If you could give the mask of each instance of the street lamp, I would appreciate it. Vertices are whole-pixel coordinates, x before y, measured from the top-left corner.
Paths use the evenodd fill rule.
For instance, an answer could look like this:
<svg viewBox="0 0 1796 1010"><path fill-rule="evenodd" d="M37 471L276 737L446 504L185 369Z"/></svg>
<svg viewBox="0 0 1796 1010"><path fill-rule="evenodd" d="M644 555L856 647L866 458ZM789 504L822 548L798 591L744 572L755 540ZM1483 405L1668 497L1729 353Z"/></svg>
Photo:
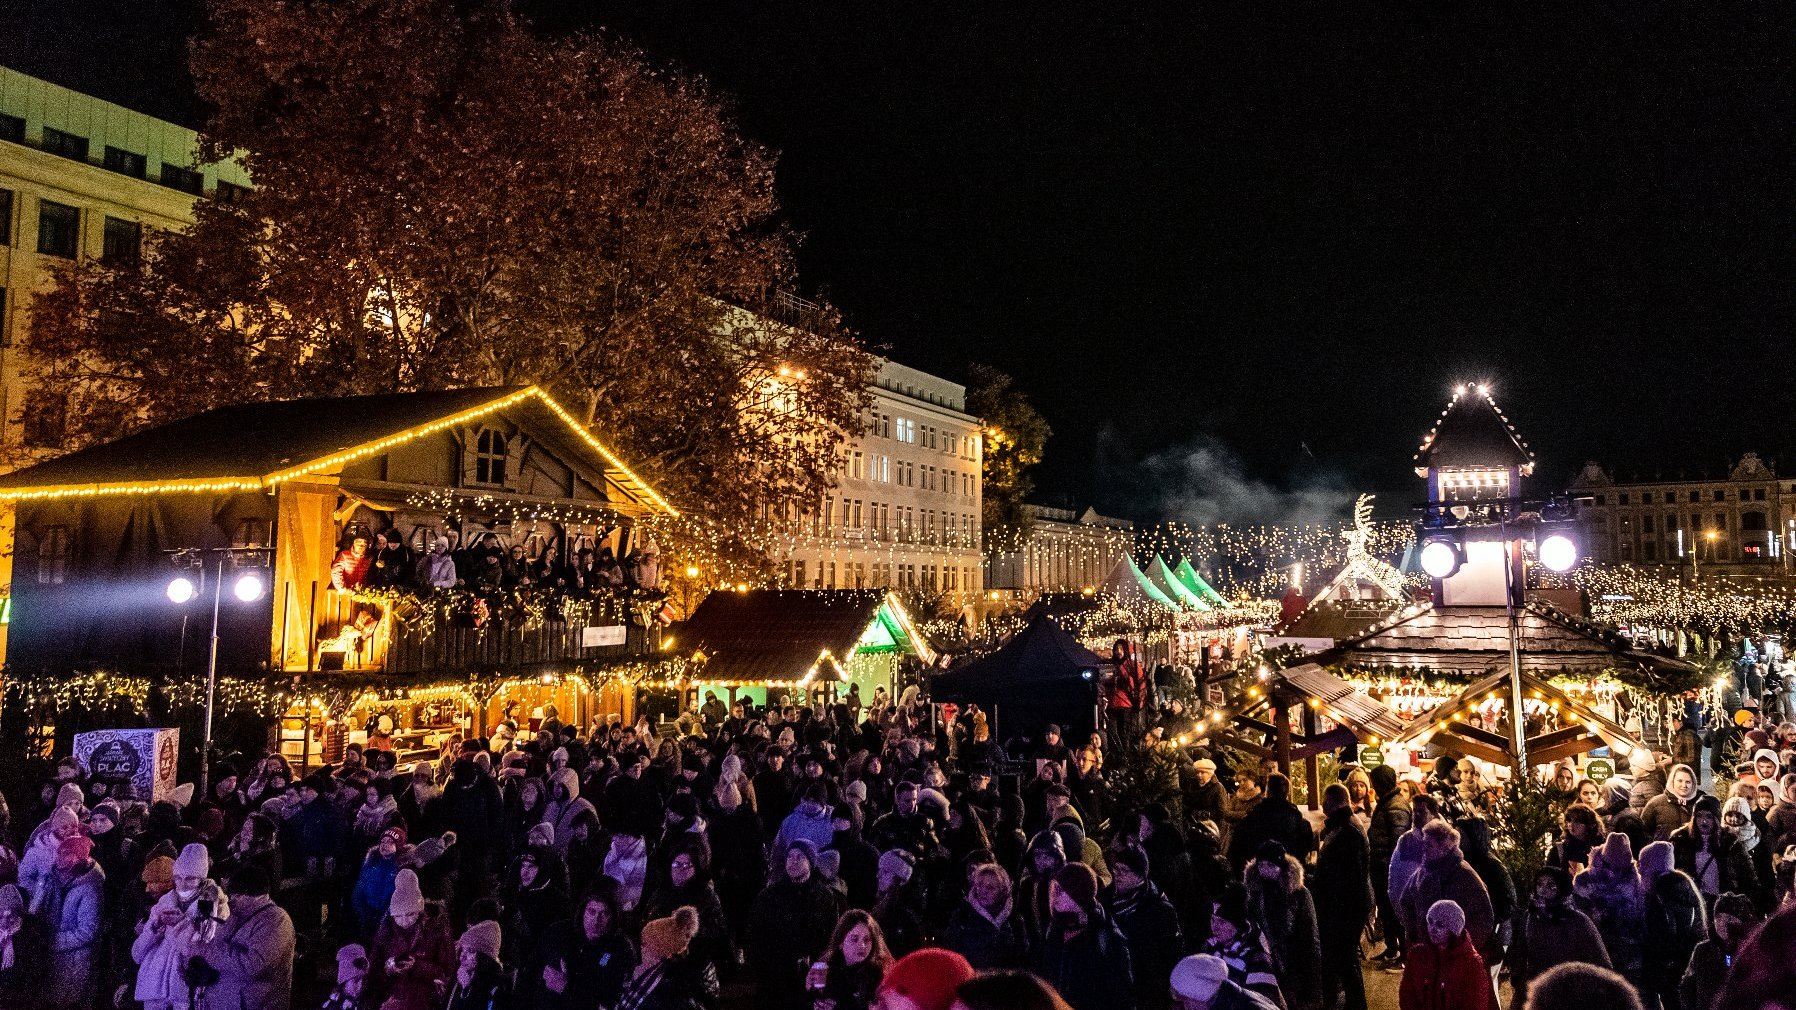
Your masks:
<svg viewBox="0 0 1796 1010"><path fill-rule="evenodd" d="M213 598L198 794L202 800L209 795L209 768L212 745L216 689L220 607L227 566L242 570L233 581L232 593L237 600L246 604L258 602L266 595L267 583L261 571L268 564L267 549L211 548L218 558L212 586ZM172 578L166 588L167 598L178 606L189 603L203 591L206 574L202 551L185 550L174 552L174 563L199 574L199 586L186 571Z"/></svg>

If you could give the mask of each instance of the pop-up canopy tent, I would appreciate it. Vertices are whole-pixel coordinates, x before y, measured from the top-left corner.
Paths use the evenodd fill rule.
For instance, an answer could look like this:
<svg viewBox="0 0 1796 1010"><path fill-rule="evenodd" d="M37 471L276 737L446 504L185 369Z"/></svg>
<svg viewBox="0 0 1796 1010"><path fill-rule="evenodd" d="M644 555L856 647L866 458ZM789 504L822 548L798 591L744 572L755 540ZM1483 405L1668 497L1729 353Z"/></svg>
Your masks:
<svg viewBox="0 0 1796 1010"><path fill-rule="evenodd" d="M1137 565L1129 554L1123 553L1103 586L1103 591L1115 599L1124 609L1133 611L1140 610L1152 612L1157 608L1167 611L1177 611L1181 608L1149 579Z"/></svg>
<svg viewBox="0 0 1796 1010"><path fill-rule="evenodd" d="M996 651L933 677L930 698L936 702L977 703L990 714L995 739L1000 725L1010 733L1033 731L1050 722L1060 724L1072 738L1080 738L1094 729L1096 692L1105 659L1082 646L1047 614L1040 614Z"/></svg>
<svg viewBox="0 0 1796 1010"><path fill-rule="evenodd" d="M1174 571L1179 580L1205 601L1216 606L1228 606L1228 601L1205 581L1191 564L1189 558L1183 558Z"/></svg>
<svg viewBox="0 0 1796 1010"><path fill-rule="evenodd" d="M1152 582L1172 599L1180 603L1187 609L1199 611L1208 611L1212 606L1197 592L1182 582L1167 564L1161 555L1156 554L1149 563L1145 571Z"/></svg>

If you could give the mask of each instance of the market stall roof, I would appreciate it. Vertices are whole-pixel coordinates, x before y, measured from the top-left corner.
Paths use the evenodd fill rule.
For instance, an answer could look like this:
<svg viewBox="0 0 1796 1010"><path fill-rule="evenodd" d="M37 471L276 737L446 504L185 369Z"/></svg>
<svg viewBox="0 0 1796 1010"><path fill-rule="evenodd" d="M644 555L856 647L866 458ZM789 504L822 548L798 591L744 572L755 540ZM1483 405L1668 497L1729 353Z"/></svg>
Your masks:
<svg viewBox="0 0 1796 1010"><path fill-rule="evenodd" d="M1030 699L1048 693L1076 689L1088 694L1095 689L1099 670L1109 661L1081 645L1050 616L1040 613L994 652L937 675L931 680L931 699L938 701L971 701L987 705L1003 703L1006 698Z"/></svg>
<svg viewBox="0 0 1796 1010"><path fill-rule="evenodd" d="M1145 573L1151 582L1167 596L1187 609L1205 611L1211 609L1210 604L1198 593L1184 584L1167 564L1161 555L1156 554L1149 563Z"/></svg>
<svg viewBox="0 0 1796 1010"><path fill-rule="evenodd" d="M533 434L557 438L561 447L586 459L623 493L624 503L645 511L673 515L676 511L570 414L538 387L497 387L248 403L218 408L0 476L0 501L56 497L256 490L308 475L334 473L352 459L362 458L422 436L466 424L507 409L538 416Z"/></svg>
<svg viewBox="0 0 1796 1010"><path fill-rule="evenodd" d="M1288 686L1305 699L1315 699L1332 720L1351 729L1363 740L1393 740L1405 730L1405 723L1383 703L1360 692L1346 681L1330 673L1318 664L1307 663L1277 671L1274 675L1276 682Z"/></svg>
<svg viewBox="0 0 1796 1010"><path fill-rule="evenodd" d="M1147 603L1175 611L1181 609L1166 594L1153 585L1128 553L1124 553L1119 559L1103 586L1105 592L1113 596L1125 607Z"/></svg>
<svg viewBox="0 0 1796 1010"><path fill-rule="evenodd" d="M857 652L900 651L933 663L936 653L915 627L894 594L881 590L783 590L763 589L740 592L718 591L709 594L678 633L681 650L704 655L703 667L692 676L698 681L763 682L803 682L816 679L842 679L845 668Z"/></svg>
<svg viewBox="0 0 1796 1010"><path fill-rule="evenodd" d="M1414 461L1418 475L1425 476L1429 469L1517 467L1525 474L1532 473L1535 456L1494 402L1486 385L1461 386L1416 453Z"/></svg>
<svg viewBox="0 0 1796 1010"><path fill-rule="evenodd" d="M1317 657L1317 661L1336 666L1425 670L1443 674L1477 677L1509 667L1508 622L1504 607L1413 605L1400 611ZM1636 650L1630 642L1613 629L1571 615L1539 599L1529 599L1518 616L1522 669L1543 677L1558 675L1589 676L1609 670L1635 675L1672 693L1688 687L1700 673L1689 663Z"/></svg>
<svg viewBox="0 0 1796 1010"><path fill-rule="evenodd" d="M1339 642L1357 637L1401 610L1403 606L1402 601L1341 598L1322 601L1312 601L1292 623L1278 630L1265 644L1270 649L1286 645L1295 645L1312 652L1330 648Z"/></svg>
<svg viewBox="0 0 1796 1010"><path fill-rule="evenodd" d="M1530 764L1545 764L1605 746L1624 756L1644 746L1615 721L1580 703L1541 676L1525 671L1521 678L1524 701L1537 701L1561 712L1560 727L1529 736L1525 746ZM1399 744L1417 740L1430 740L1445 749L1500 763L1509 763L1511 743L1505 735L1460 720L1488 693L1494 692L1503 699L1509 698L1509 672L1499 671L1474 682L1426 715L1415 719L1392 741Z"/></svg>
<svg viewBox="0 0 1796 1010"><path fill-rule="evenodd" d="M1223 606L1228 606L1228 601L1205 581L1191 564L1189 558L1183 558L1173 572L1183 584L1211 604Z"/></svg>

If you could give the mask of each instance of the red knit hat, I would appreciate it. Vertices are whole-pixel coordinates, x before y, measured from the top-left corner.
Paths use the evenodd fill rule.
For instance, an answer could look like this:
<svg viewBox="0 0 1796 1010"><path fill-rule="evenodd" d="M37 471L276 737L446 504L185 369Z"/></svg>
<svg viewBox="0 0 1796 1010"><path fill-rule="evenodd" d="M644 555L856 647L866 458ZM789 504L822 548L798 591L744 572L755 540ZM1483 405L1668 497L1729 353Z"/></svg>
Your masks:
<svg viewBox="0 0 1796 1010"><path fill-rule="evenodd" d="M922 948L898 960L887 970L880 988L908 998L921 1010L947 1010L954 1003L959 986L972 979L975 973L969 962L959 953L940 948Z"/></svg>

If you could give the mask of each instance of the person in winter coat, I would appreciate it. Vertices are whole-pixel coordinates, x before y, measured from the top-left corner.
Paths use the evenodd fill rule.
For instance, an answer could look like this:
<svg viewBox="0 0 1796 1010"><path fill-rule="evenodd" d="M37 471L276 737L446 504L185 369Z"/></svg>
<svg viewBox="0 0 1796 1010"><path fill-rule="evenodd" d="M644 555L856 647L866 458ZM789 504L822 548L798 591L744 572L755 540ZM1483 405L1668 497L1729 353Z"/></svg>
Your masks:
<svg viewBox="0 0 1796 1010"><path fill-rule="evenodd" d="M1589 866L1591 849L1605 840L1606 835L1600 815L1591 807L1582 803L1572 803L1562 813L1562 835L1549 854L1548 862L1573 874Z"/></svg>
<svg viewBox="0 0 1796 1010"><path fill-rule="evenodd" d="M1487 887L1461 854L1459 832L1444 820L1433 820L1423 829L1424 861L1403 893L1406 937L1412 938L1424 936L1427 912L1437 901L1452 900L1465 916L1465 930L1485 963L1493 963L1500 955L1500 939L1495 928L1494 912Z"/></svg>
<svg viewBox="0 0 1796 1010"><path fill-rule="evenodd" d="M1586 1010L1598 1007L1608 1010L1645 1010L1637 991L1628 981L1612 970L1581 962L1568 962L1543 973L1533 987L1525 1010Z"/></svg>
<svg viewBox="0 0 1796 1010"><path fill-rule="evenodd" d="M502 797L494 780L480 770L471 757L461 756L455 761L440 801L440 811L444 825L457 836L459 852L453 908L464 909L477 897L491 892L496 843L502 836Z"/></svg>
<svg viewBox="0 0 1796 1010"><path fill-rule="evenodd" d="M1277 1005L1260 994L1244 989L1231 979L1229 966L1221 957L1210 954L1195 954L1182 959L1175 967L1170 978L1170 988L1178 1010L1277 1010Z"/></svg>
<svg viewBox="0 0 1796 1010"><path fill-rule="evenodd" d="M436 1010L440 1005L456 966L453 936L448 915L442 908L426 904L414 872L408 868L398 873L387 914L377 930L370 950L375 988L382 1010Z"/></svg>
<svg viewBox="0 0 1796 1010"><path fill-rule="evenodd" d="M227 879L237 870L249 865L260 866L272 881L280 881L284 873L283 857L280 850L277 827L272 819L264 814L257 812L245 816L237 833L227 845L225 855L219 866L220 874Z"/></svg>
<svg viewBox="0 0 1796 1010"><path fill-rule="evenodd" d="M858 826L861 815L860 810L847 802L832 809L832 825L834 832L828 849L840 856L840 877L845 887L849 906L869 910L878 896L878 866L881 853L860 837Z"/></svg>
<svg viewBox="0 0 1796 1010"><path fill-rule="evenodd" d="M1314 900L1304 882L1303 866L1276 841L1266 841L1244 872L1249 916L1267 943L1273 966L1289 1010L1316 1010L1321 1006L1320 945Z"/></svg>
<svg viewBox="0 0 1796 1010"><path fill-rule="evenodd" d="M289 1010L292 1000L295 936L291 918L270 896L270 881L262 868L251 866L240 870L228 883L230 915L207 937L207 930L190 931L182 942L186 958L202 958L216 974L218 980L207 990L198 1010Z"/></svg>
<svg viewBox="0 0 1796 1010"><path fill-rule="evenodd" d="M31 915L39 913L63 842L82 833L78 806L59 805L53 808L48 818L33 831L25 846L17 868L17 884L26 895Z"/></svg>
<svg viewBox="0 0 1796 1010"><path fill-rule="evenodd" d="M541 956L541 964L520 975L521 1004L546 1010L573 1010L595 1006L612 1007L636 967L638 956L635 944L622 929L623 914L610 887L600 886L582 900L575 918L557 928Z"/></svg>
<svg viewBox="0 0 1796 1010"><path fill-rule="evenodd" d="M1721 1010L1717 999L1746 940L1763 920L1748 897L1738 894L1722 895L1715 903L1713 935L1695 947L1680 981L1676 1006L1682 1010Z"/></svg>
<svg viewBox="0 0 1796 1010"><path fill-rule="evenodd" d="M502 1010L509 1005L510 988L509 977L500 959L503 940L502 926L490 919L471 924L455 944L456 966L446 1006L448 1010Z"/></svg>
<svg viewBox="0 0 1796 1010"><path fill-rule="evenodd" d="M592 803L581 796L580 777L573 769L564 767L554 772L550 777L551 798L546 808L543 822L552 826L555 849L565 859L576 834L576 824L584 824L589 831L596 830L599 824L598 814Z"/></svg>
<svg viewBox="0 0 1796 1010"><path fill-rule="evenodd" d="M371 938L387 913L387 905L393 893L394 882L405 858L410 855L410 846L405 844L406 834L403 825L392 825L383 832L377 844L367 852L351 895L351 906L363 938Z"/></svg>
<svg viewBox="0 0 1796 1010"><path fill-rule="evenodd" d="M1789 845L1796 844L1796 771L1784 774L1778 781L1777 801L1767 816L1768 838L1773 853L1781 854Z"/></svg>
<svg viewBox="0 0 1796 1010"><path fill-rule="evenodd" d="M1675 853L1669 842L1653 842L1640 852L1638 866L1646 896L1643 954L1642 995L1650 1001L1656 999L1670 1010L1677 1010L1678 987L1695 947L1707 938L1705 907L1699 892L1688 876L1674 868Z"/></svg>
<svg viewBox="0 0 1796 1010"><path fill-rule="evenodd" d="M1063 845L1059 835L1051 830L1044 830L1033 839L1025 856L1025 864L1016 885L1015 909L1031 950L1044 940L1047 934L1052 914L1049 904L1052 879L1067 862Z"/></svg>
<svg viewBox="0 0 1796 1010"><path fill-rule="evenodd" d="M1669 839L1674 850L1676 868L1688 874L1708 904L1724 893L1755 894L1756 890L1755 872L1750 857L1736 834L1720 824L1720 803L1710 796L1703 796L1693 806L1689 823L1673 832Z"/></svg>
<svg viewBox="0 0 1796 1010"><path fill-rule="evenodd" d="M1414 934L1409 933L1411 918L1404 910L1404 893L1425 860L1424 832L1428 825L1440 818L1438 803L1434 797L1425 794L1414 796L1410 802L1411 814L1410 829L1398 837L1390 858L1387 876L1387 895L1397 914L1394 928L1402 934L1405 942Z"/></svg>
<svg viewBox="0 0 1796 1010"><path fill-rule="evenodd" d="M1467 917L1455 901L1442 899L1433 903L1423 916L1424 930L1420 942L1412 942L1408 950L1399 994L1401 1010L1497 1010L1489 973L1473 939L1467 932Z"/></svg>
<svg viewBox="0 0 1796 1010"><path fill-rule="evenodd" d="M1652 841L1667 840L1672 832L1685 825L1690 819L1692 808L1700 793L1697 776L1689 766L1680 764L1673 766L1667 778L1665 791L1649 800L1641 814L1645 828Z"/></svg>
<svg viewBox="0 0 1796 1010"><path fill-rule="evenodd" d="M1771 848L1766 840L1767 829L1762 824L1763 818L1754 811L1751 804L1740 793L1753 791L1737 783L1735 795L1722 804L1721 823L1723 828L1734 833L1753 868L1752 890L1747 892L1761 910L1769 910L1773 907L1772 896L1775 874Z"/></svg>
<svg viewBox="0 0 1796 1010"><path fill-rule="evenodd" d="M1489 823L1480 817L1468 817L1455 824L1461 834L1461 847L1464 858L1485 885L1490 896L1497 936L1486 964L1494 966L1500 958L1509 941L1517 897L1515 885L1506 867L1492 855Z"/></svg>
<svg viewBox="0 0 1796 1010"><path fill-rule="evenodd" d="M667 884L650 895L643 905L646 918L653 919L669 917L681 907L692 907L698 915L698 928L692 939L688 956L696 967L733 968L735 964L735 950L720 899L709 878L708 847L686 842L676 849L669 862Z"/></svg>
<svg viewBox="0 0 1796 1010"><path fill-rule="evenodd" d="M132 956L138 966L133 996L147 1010L168 1010L187 1007L189 992L182 971L182 951L188 934L195 924L194 905L211 872L211 857L203 844L191 843L181 851L172 866L173 888L158 897L132 945Z"/></svg>
<svg viewBox="0 0 1796 1010"><path fill-rule="evenodd" d="M1276 841L1302 863L1315 849L1315 835L1304 815L1289 799L1289 779L1277 772L1267 775L1266 795L1240 822L1232 833L1228 849L1229 860L1237 872L1241 872L1266 840Z"/></svg>
<svg viewBox="0 0 1796 1010"><path fill-rule="evenodd" d="M1613 970L1637 984L1642 971L1645 924L1645 891L1636 868L1627 835L1612 831L1602 848L1591 852L1591 866L1574 878L1574 904L1593 920L1603 939Z"/></svg>
<svg viewBox="0 0 1796 1010"><path fill-rule="evenodd" d="M812 783L805 790L795 809L781 822L773 843L773 852L785 852L793 841L802 839L819 851L828 847L833 840L834 830L831 806L827 806L827 789L820 783Z"/></svg>
<svg viewBox="0 0 1796 1010"><path fill-rule="evenodd" d="M925 935L924 910L922 903L920 881L913 883L917 868L915 858L907 851L893 848L881 855L878 861L877 878L878 895L871 911L879 925L887 947L894 957L901 957L923 946Z"/></svg>
<svg viewBox="0 0 1796 1010"><path fill-rule="evenodd" d="M1385 946L1377 960L1389 962L1401 959L1402 932L1392 895L1391 868L1398 840L1410 830L1412 815L1411 802L1406 792L1399 787L1396 770L1387 764L1370 770L1369 777L1376 797L1366 835L1368 845L1372 887Z"/></svg>
<svg viewBox="0 0 1796 1010"><path fill-rule="evenodd" d="M299 790L300 803L297 811L289 818L287 826L292 838L295 854L305 875L317 879L335 876L337 859L343 849L347 835L347 826L344 816L327 794L329 783L325 776L316 773L302 781Z"/></svg>
<svg viewBox="0 0 1796 1010"><path fill-rule="evenodd" d="M1370 882L1369 847L1367 837L1360 829L1348 790L1338 782L1325 789L1322 804L1326 818L1316 865L1308 885L1316 904L1321 957L1320 966L1323 1005L1333 1007L1337 993L1344 997L1344 1010L1366 1010L1367 1006L1360 964L1360 935L1375 905Z"/></svg>
<svg viewBox="0 0 1796 1010"><path fill-rule="evenodd" d="M649 855L645 839L637 835L621 832L612 835L602 865L603 875L616 884L619 900L626 912L633 912L640 904L647 884Z"/></svg>
<svg viewBox="0 0 1796 1010"><path fill-rule="evenodd" d="M50 942L49 985L44 995L47 1003L56 1007L85 1007L92 999L95 984L94 963L104 923L104 873L91 857L92 842L86 835L76 834L62 840L51 874L42 883L43 895L38 914Z"/></svg>
<svg viewBox="0 0 1796 1010"><path fill-rule="evenodd" d="M812 1010L867 1010L871 1006L886 972L895 960L888 950L877 922L866 911L851 909L843 914L821 959L814 963L807 974L806 988L812 995Z"/></svg>
<svg viewBox="0 0 1796 1010"><path fill-rule="evenodd" d="M1149 858L1140 848L1128 846L1111 852L1109 859L1113 882L1104 904L1107 915L1126 940L1135 977L1136 1003L1143 1010L1162 1010L1169 1002L1164 981L1186 950L1179 916L1173 904L1150 878Z"/></svg>
<svg viewBox="0 0 1796 1010"><path fill-rule="evenodd" d="M1226 886L1213 907L1209 935L1202 952L1219 957L1227 965L1230 981L1245 990L1255 993L1282 1010L1287 1006L1268 953L1269 944L1249 914L1246 886L1237 882Z"/></svg>
<svg viewBox="0 0 1796 1010"><path fill-rule="evenodd" d="M508 884L501 934L504 941L498 960L505 964L520 965L526 961L526 953L544 941L553 925L567 920L572 913L572 902L566 887L566 871L552 847L533 847L518 857L513 878Z"/></svg>
<svg viewBox="0 0 1796 1010"><path fill-rule="evenodd" d="M340 948L336 955L336 983L319 1010L374 1010L366 998L366 988L370 967L368 952L361 944L349 944Z"/></svg>
<svg viewBox="0 0 1796 1010"><path fill-rule="evenodd" d="M44 975L48 963L47 945L37 924L26 917L23 894L15 884L0 885L0 1009L19 1010L36 1006L42 998Z"/></svg>
<svg viewBox="0 0 1796 1010"><path fill-rule="evenodd" d="M1529 903L1517 913L1511 947L1506 957L1510 970L1515 1005L1522 1005L1531 980L1560 963L1578 961L1609 967L1611 963L1598 928L1585 914L1572 906L1572 878L1565 869L1547 865L1537 872L1532 883Z"/></svg>
<svg viewBox="0 0 1796 1010"><path fill-rule="evenodd" d="M757 981L758 1005L779 1010L791 1010L803 1004L804 962L824 949L842 910L840 895L822 881L817 869L817 853L808 841L796 840L784 851L778 876L757 897L750 918L748 959Z"/></svg>
<svg viewBox="0 0 1796 1010"><path fill-rule="evenodd" d="M1015 911L1009 875L998 864L982 864L971 871L965 900L952 913L940 937L941 946L960 954L979 971L1017 969L1026 966L1028 959L1028 937Z"/></svg>
<svg viewBox="0 0 1796 1010"><path fill-rule="evenodd" d="M1050 890L1051 925L1043 943L1033 951L1031 970L1055 988L1073 1010L1134 1010L1134 981L1129 944L1097 903L1098 879L1089 866L1074 863L1064 866L1054 877Z"/></svg>

